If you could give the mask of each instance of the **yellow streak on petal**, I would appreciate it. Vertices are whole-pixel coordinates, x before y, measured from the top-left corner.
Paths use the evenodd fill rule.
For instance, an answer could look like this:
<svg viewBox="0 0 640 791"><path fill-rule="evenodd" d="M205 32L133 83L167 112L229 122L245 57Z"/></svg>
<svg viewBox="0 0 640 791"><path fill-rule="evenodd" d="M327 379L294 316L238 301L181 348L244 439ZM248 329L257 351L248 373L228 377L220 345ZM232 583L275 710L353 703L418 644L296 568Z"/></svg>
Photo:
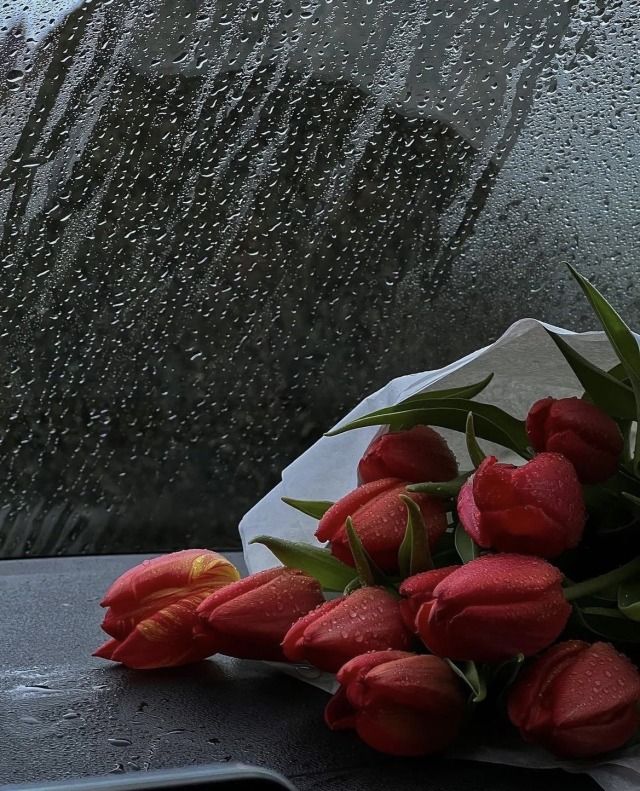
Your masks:
<svg viewBox="0 0 640 791"><path fill-rule="evenodd" d="M156 620L152 619L148 619L140 623L136 627L149 642L162 642L169 636L170 630Z"/></svg>
<svg viewBox="0 0 640 791"><path fill-rule="evenodd" d="M220 580L219 587L230 582L238 580L240 576L234 565L221 555L216 555L204 554L195 558L192 562L189 578L193 581L204 575L209 575L215 570Z"/></svg>

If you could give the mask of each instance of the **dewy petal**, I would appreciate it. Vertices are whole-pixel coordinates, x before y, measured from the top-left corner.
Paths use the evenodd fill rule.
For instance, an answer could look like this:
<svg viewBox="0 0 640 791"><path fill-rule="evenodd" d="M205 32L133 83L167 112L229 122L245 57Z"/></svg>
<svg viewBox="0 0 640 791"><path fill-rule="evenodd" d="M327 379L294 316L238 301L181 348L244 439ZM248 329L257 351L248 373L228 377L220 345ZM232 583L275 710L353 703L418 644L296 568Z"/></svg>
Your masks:
<svg viewBox="0 0 640 791"><path fill-rule="evenodd" d="M559 569L540 558L512 553L501 553L494 555L484 555L458 567L437 585L434 591L441 605L452 599L457 609L468 605L511 603L518 601L529 601L538 595L555 588L559 588L563 578Z"/></svg>
<svg viewBox="0 0 640 791"><path fill-rule="evenodd" d="M150 669L164 667L171 667L201 661L217 651L215 639L198 629L198 620L195 615L195 609L205 593L196 593L170 605L137 624L131 633L112 652L111 659L134 669Z"/></svg>
<svg viewBox="0 0 640 791"><path fill-rule="evenodd" d="M456 613L453 607L439 608L437 603L423 605L416 619L418 632L425 645L436 655L457 660L471 660L485 662L495 662L512 658L520 653L530 656L545 648L557 638L565 627L572 609L560 592L555 594L551 592L531 602L522 601L508 604L469 606Z"/></svg>
<svg viewBox="0 0 640 791"><path fill-rule="evenodd" d="M331 609L327 608L316 617L311 613L306 624L293 626L285 638L283 645L287 657L294 660L305 660L326 672L336 672L353 657L367 652L388 649L406 650L411 646L412 636L401 620L397 599L381 588L367 587L355 591L348 596L334 601Z"/></svg>
<svg viewBox="0 0 640 791"><path fill-rule="evenodd" d="M563 455L546 452L538 455L532 460L518 469L513 478L513 485L521 505L535 505L543 510L553 519L566 527L573 537L580 537L586 516L582 489L573 466Z"/></svg>
<svg viewBox="0 0 640 791"><path fill-rule="evenodd" d="M526 420L526 429L529 440L533 448L537 451L542 451L546 449L545 445L546 439L546 425L549 417L550 409L555 399L548 397L535 402L529 411Z"/></svg>
<svg viewBox="0 0 640 791"><path fill-rule="evenodd" d="M275 567L264 571L255 573L228 585L223 588L208 595L199 606L197 611L199 616L205 619L220 606L241 596L251 591L255 590L284 575L287 575L288 570L283 567Z"/></svg>
<svg viewBox="0 0 640 791"><path fill-rule="evenodd" d="M320 605L310 612L298 619L291 627L283 639L282 645L284 656L291 661L305 661L304 648L304 634L307 627L340 605L345 597L338 597L338 598L328 601Z"/></svg>
<svg viewBox="0 0 640 791"><path fill-rule="evenodd" d="M320 520L315 535L318 540L322 542L333 539L336 532L343 527L347 517L355 515L359 508L373 498L386 491L397 486L402 482L394 478L386 478L362 485L338 500L323 516Z"/></svg>
<svg viewBox="0 0 640 791"><path fill-rule="evenodd" d="M588 643L576 639L559 643L546 650L540 657L522 671L510 692L508 702L508 712L511 722L517 727L532 731L549 726L551 710L545 698L547 689L552 685L555 679L574 658L588 647Z"/></svg>
<svg viewBox="0 0 640 791"><path fill-rule="evenodd" d="M404 481L384 492L363 505L353 516L353 525L365 548L377 565L384 571L390 573L396 572L398 567L398 550L406 531L407 517L406 506L399 495L408 494L419 506L427 529L430 547L433 549L447 527L445 506L441 499L418 493L406 493ZM343 525L333 537L331 544L332 553L346 564L354 565L345 528Z"/></svg>
<svg viewBox="0 0 640 791"><path fill-rule="evenodd" d="M218 639L218 651L234 657L269 660L284 660L281 642L292 625L302 616L324 602L322 590L317 580L301 571L283 568L282 573L262 584L216 606L208 599L197 611L206 624L206 629Z"/></svg>
<svg viewBox="0 0 640 791"><path fill-rule="evenodd" d="M482 524L486 542L483 546L489 546L503 553L525 553L546 558L554 558L567 549L575 547L579 542L583 530L569 531L567 526L556 521L539 507L531 505L522 505L503 511L485 511L482 515Z"/></svg>
<svg viewBox="0 0 640 791"><path fill-rule="evenodd" d="M640 724L638 705L640 698L640 674L628 659L616 651L611 645L599 642L592 645L579 641L569 641L555 645L547 650L520 675L509 693L508 712L511 721L519 728L524 740L543 745L559 756L578 758L594 756L620 747L632 737Z"/></svg>
<svg viewBox="0 0 640 791"><path fill-rule="evenodd" d="M196 549L173 553L146 561L125 573L112 584L102 602L102 607L110 607L101 626L108 634L118 639L125 639L137 623L193 592L211 592L237 580L239 576L236 568L219 553Z"/></svg>
<svg viewBox="0 0 640 791"><path fill-rule="evenodd" d="M462 487L459 493L457 503L457 512L461 523L466 533L481 547L491 547L491 541L485 535L481 523L481 513L475 502L473 494L473 479L469 479Z"/></svg>
<svg viewBox="0 0 640 791"><path fill-rule="evenodd" d="M419 425L407 430L385 433L375 438L365 452L358 466L359 480L367 482L387 477L395 477L408 482L437 481L447 481L455 478L458 473L457 462L445 439L431 427Z"/></svg>
<svg viewBox="0 0 640 791"><path fill-rule="evenodd" d="M553 683L553 720L556 727L571 727L584 724L594 724L603 719L606 723L611 717L612 712L635 706L640 700L640 675L637 670L627 658L619 653L610 645L600 642L587 647L584 651L575 656L574 661L565 667L561 675Z"/></svg>
<svg viewBox="0 0 640 791"><path fill-rule="evenodd" d="M512 480L517 468L513 465L498 462L495 456L489 456L483 460L471 479L473 490L473 496L476 506L481 512L486 509L496 510L508 508L520 503L513 489Z"/></svg>
<svg viewBox="0 0 640 791"><path fill-rule="evenodd" d="M446 662L441 658L431 655L422 654L405 656L379 665L366 673L360 684L358 700L349 695L351 702L363 707L390 704L401 705L410 709L432 711L439 706L444 710L464 707L465 701L460 680Z"/></svg>
<svg viewBox="0 0 640 791"><path fill-rule="evenodd" d="M349 685L363 678L365 674L377 666L400 659L414 656L412 652L393 650L388 649L380 651L374 651L359 655L354 658L341 667L337 675L337 681L343 685Z"/></svg>
<svg viewBox="0 0 640 791"><path fill-rule="evenodd" d="M226 584L239 578L237 570L228 560L218 553L203 549L189 549L146 560L124 573L110 586L101 603L103 607L134 605L148 597L152 599L171 591L189 589L195 584L199 587L203 587L210 582L213 590L219 583Z"/></svg>

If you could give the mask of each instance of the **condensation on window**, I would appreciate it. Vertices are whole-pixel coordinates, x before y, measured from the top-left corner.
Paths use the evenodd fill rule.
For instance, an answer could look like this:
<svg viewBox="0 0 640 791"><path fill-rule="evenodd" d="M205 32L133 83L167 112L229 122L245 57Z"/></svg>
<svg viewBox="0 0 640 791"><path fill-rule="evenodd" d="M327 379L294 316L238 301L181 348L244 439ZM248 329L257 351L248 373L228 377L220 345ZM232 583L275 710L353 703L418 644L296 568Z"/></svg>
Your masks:
<svg viewBox="0 0 640 791"><path fill-rule="evenodd" d="M234 546L238 518L277 481L279 472L359 399L394 376L443 364L490 340L516 319L528 314L584 330L592 320L567 281L562 261L574 262L634 319L640 212L637 184L640 26L635 0L359 0L350 4L331 0L125 0L5 0L0 9L0 194L1 244L0 555L163 550L191 545Z"/></svg>

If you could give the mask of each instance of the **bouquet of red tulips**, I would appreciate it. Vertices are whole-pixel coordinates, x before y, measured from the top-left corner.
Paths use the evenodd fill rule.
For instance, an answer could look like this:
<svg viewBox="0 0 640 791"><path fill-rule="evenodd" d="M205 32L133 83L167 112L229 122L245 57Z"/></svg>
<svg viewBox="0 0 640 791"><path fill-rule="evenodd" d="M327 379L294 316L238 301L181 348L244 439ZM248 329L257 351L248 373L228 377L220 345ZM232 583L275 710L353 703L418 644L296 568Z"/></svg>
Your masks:
<svg viewBox="0 0 640 791"><path fill-rule="evenodd" d="M523 739L567 759L600 756L631 742L640 727L640 675L634 663L640 644L640 356L637 340L617 313L585 278L572 270L602 325L618 362L611 368L599 368L554 331L547 331L582 389L574 397L536 399L522 421L495 405L478 399L493 377L445 389L430 389L341 425L333 434L381 427L357 463L357 486L336 501L286 499L288 506L316 520L316 544L291 541L271 533L253 539L270 550L282 565L239 579L236 569L218 553L193 549L148 561L116 580L102 603L109 608L102 627L112 637L96 654L140 669L196 662L212 654L310 665L337 676L339 687L325 709L325 723L334 730L352 729L372 748L400 756L426 755L450 747L483 711L512 724ZM461 469L442 432L463 435L469 463Z"/></svg>

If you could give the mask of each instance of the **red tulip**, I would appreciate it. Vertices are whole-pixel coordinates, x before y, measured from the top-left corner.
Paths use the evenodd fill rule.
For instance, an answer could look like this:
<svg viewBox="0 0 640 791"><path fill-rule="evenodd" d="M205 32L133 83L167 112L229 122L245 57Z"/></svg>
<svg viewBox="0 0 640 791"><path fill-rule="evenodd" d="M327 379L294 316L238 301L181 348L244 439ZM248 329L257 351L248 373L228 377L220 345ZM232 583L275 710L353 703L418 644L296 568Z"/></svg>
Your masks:
<svg viewBox="0 0 640 791"><path fill-rule="evenodd" d="M212 592L238 579L238 571L229 561L217 553L202 549L190 549L147 560L126 572L112 584L100 605L109 608L102 625L103 630L113 638L99 648L93 655L122 663L131 668L146 669L181 665L202 660L216 651L216 645L209 637L199 634L199 623L195 613L196 607Z"/></svg>
<svg viewBox="0 0 640 791"><path fill-rule="evenodd" d="M445 661L432 655L418 655L400 651L378 651L356 657L341 668L337 677L342 686L329 702L325 711L325 721L332 730L355 729L362 740L375 750L398 756L420 756L443 750L455 740L461 728L465 711L465 697L460 680Z"/></svg>
<svg viewBox="0 0 640 791"><path fill-rule="evenodd" d="M407 430L385 433L376 437L368 447L358 465L358 476L361 484L385 478L395 478L410 482L447 481L456 477L458 473L457 462L445 439L430 427L419 425Z"/></svg>
<svg viewBox="0 0 640 791"><path fill-rule="evenodd" d="M425 494L405 492L406 482L391 477L362 485L336 502L321 518L315 535L319 541L330 541L331 551L339 560L354 566L345 528L346 518L351 516L355 530L373 561L384 571L391 573L398 572L398 551L406 530L407 518L407 509L399 495L409 495L419 506L428 531L429 545L433 548L446 529L446 513L443 501Z"/></svg>
<svg viewBox="0 0 640 791"><path fill-rule="evenodd" d="M635 734L640 724L640 675L632 663L610 645L600 642L591 645L581 641L574 640L554 645L522 672L510 692L508 703L509 717L526 741L540 744L561 757L574 758L586 758L621 747Z"/></svg>
<svg viewBox="0 0 640 791"><path fill-rule="evenodd" d="M449 566L416 574L403 581L399 589L402 598L399 606L404 623L411 631L416 632L416 617L421 605L432 600L435 587L452 572L459 568L459 566Z"/></svg>
<svg viewBox="0 0 640 791"><path fill-rule="evenodd" d="M370 651L390 649L406 650L411 646L413 639L411 634L406 628L401 617L397 598L382 588L374 587L364 587L350 594L327 602L303 617L293 625L284 638L283 645L284 654L290 661L307 662L327 672L335 672L351 658Z"/></svg>
<svg viewBox="0 0 640 791"><path fill-rule="evenodd" d="M578 398L567 398L561 399L545 398L538 401L531 407L526 420L526 430L533 448L538 451L553 451L561 454L569 460L574 467L581 482L587 484L601 483L615 474L623 448L623 437L616 422L595 405Z"/></svg>
<svg viewBox="0 0 640 791"><path fill-rule="evenodd" d="M279 567L254 574L214 593L203 601L196 612L202 621L204 631L216 642L217 652L239 658L284 661L281 645L283 638L293 624L302 616L324 602L321 588L316 579L301 571Z"/></svg>
<svg viewBox="0 0 640 791"><path fill-rule="evenodd" d="M436 655L453 659L495 662L511 658L521 653L528 656L540 651L556 639L566 625L572 608L563 596L561 571L540 558L510 554L485 555L455 569L436 585L418 611L416 622L417 631L427 647ZM426 578L426 590L430 589L432 584L428 574L421 575ZM403 583L403 590L408 591L411 581Z"/></svg>
<svg viewBox="0 0 640 791"><path fill-rule="evenodd" d="M483 461L474 475L462 488L458 497L458 514L465 531L482 547L495 549L502 552L512 552L536 555L548 558L555 557L567 549L577 546L581 539L586 519L586 511L581 487L572 465L563 457L555 453L541 453L531 461L519 467L500 463L492 455Z"/></svg>

